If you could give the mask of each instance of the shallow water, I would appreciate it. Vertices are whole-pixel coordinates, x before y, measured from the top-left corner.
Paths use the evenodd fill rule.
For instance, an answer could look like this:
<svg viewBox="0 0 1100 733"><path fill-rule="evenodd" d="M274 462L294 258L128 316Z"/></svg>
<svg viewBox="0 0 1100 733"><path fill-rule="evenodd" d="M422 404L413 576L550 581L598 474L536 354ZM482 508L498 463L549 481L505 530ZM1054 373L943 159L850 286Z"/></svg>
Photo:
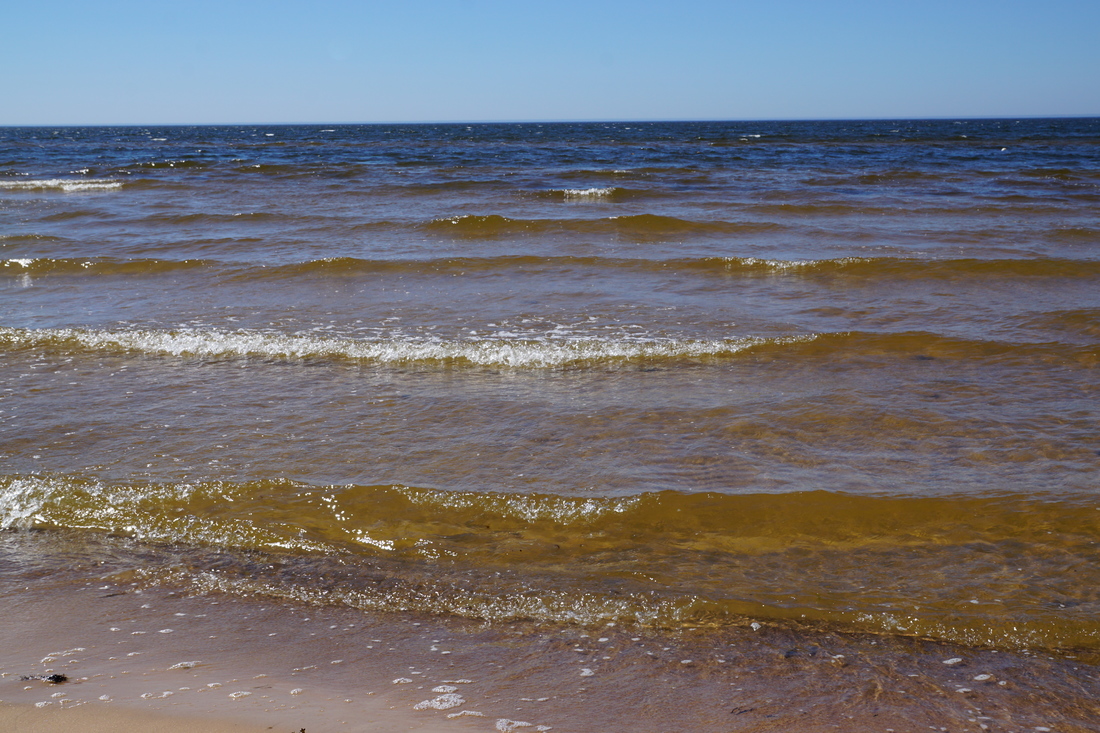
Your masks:
<svg viewBox="0 0 1100 733"><path fill-rule="evenodd" d="M9 602L0 621L0 701L24 705L20 725L53 713L84 713L105 731L103 715L137 710L244 720L261 730L380 731L572 731L629 730L850 731L854 733L932 729L958 731L1096 731L1100 685L1095 668L1074 654L1060 658L923 641L904 636L865 635L793 628L769 622L745 627L687 627L672 631L609 623L598 626L528 622L481 624L452 615L412 613L367 613L339 604L193 592L95 577L95 572L133 562L126 551L149 559L153 553L140 542L101 543L88 534L82 553L75 538L60 541L56 533L32 531L4 536L4 556L23 553L54 569L13 595L16 579L5 573L0 588ZM33 677L60 673L69 679L56 686ZM57 553L67 554L68 569L57 570ZM180 729L209 728L199 720Z"/></svg>
<svg viewBox="0 0 1100 733"><path fill-rule="evenodd" d="M398 612L542 625L613 623L659 635L690 627L733 629L760 622L801 633L869 633L991 648L1091 655L1100 650L1100 435L1096 412L1100 338L1100 121L1080 120L3 129L0 137L0 523L9 539L34 527L104 560L124 581ZM0 559L16 575L69 555L7 552ZM111 542L147 547L147 553L110 555Z"/></svg>

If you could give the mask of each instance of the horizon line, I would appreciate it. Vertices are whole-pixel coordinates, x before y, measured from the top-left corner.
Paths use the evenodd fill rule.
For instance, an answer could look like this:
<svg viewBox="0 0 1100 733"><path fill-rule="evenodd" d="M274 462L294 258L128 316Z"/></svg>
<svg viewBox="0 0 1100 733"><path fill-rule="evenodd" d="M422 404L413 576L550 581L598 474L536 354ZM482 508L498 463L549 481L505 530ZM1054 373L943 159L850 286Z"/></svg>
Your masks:
<svg viewBox="0 0 1100 733"><path fill-rule="evenodd" d="M873 122L896 121L962 121L1036 119L1085 119L1100 118L1100 113L1088 114L1051 115L1047 114L1012 115L949 115L924 117L904 116L860 117L722 118L646 118L624 119L579 118L573 119L436 120L316 122L297 121L285 122L156 122L76 123L0 124L0 128L71 128L90 127L115 128L138 127L199 127L232 126L280 127L295 126L442 125L542 124L632 124L688 123L809 122Z"/></svg>

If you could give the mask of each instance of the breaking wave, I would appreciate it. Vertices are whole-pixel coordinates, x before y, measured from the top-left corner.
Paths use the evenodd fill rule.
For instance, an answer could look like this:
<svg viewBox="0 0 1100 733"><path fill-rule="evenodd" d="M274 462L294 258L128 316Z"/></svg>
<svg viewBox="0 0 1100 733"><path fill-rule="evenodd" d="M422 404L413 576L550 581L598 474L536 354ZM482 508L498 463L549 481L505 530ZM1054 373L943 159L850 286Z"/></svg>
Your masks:
<svg viewBox="0 0 1100 733"><path fill-rule="evenodd" d="M183 357L228 358L255 357L271 359L314 359L399 365L418 364L426 365L531 368L571 367L633 361L667 360L727 357L769 342L757 337L714 340L660 340L640 341L581 339L545 341L530 339L488 339L463 341L391 340L375 341L280 334L255 331L225 331L190 329L168 330L109 330L72 328L24 329L0 327L0 343L10 348L46 348L64 351L116 352ZM775 344L804 340L813 336L773 340Z"/></svg>
<svg viewBox="0 0 1100 733"><path fill-rule="evenodd" d="M59 190L65 192L85 192L119 190L124 186L123 182L111 179L0 179L0 189L17 190Z"/></svg>
<svg viewBox="0 0 1100 733"><path fill-rule="evenodd" d="M1009 364L1039 360L1090 367L1100 364L1100 346L1045 342L1022 342L957 338L919 331L886 333L860 332L808 333L768 338L748 335L733 338L701 339L662 337L600 338L551 334L519 338L507 331L463 340L444 340L425 337L393 337L374 340L280 333L245 329L232 331L193 328L116 330L73 328L25 329L0 326L0 345L12 349L44 349L65 353L121 353L151 356L227 359L242 358L344 362L394 366L536 369L557 368L589 368L628 364L728 360L742 355L756 358L823 359L839 362L866 359L894 360L902 358L988 361Z"/></svg>
<svg viewBox="0 0 1100 733"><path fill-rule="evenodd" d="M753 619L775 624L807 624L885 634L928 637L997 648L1095 649L1100 647L1095 546L1100 534L1100 508L1086 502L1020 495L962 498L876 497L825 491L738 495L660 491L620 497L456 491L404 486L315 485L283 479L242 482L112 483L82 476L0 476L0 529L72 532L118 544L124 537L139 543L133 561L115 560L114 580L180 584L232 594L284 597L315 604L341 604L369 610L448 614L495 622L616 623L662 628L739 625Z"/></svg>

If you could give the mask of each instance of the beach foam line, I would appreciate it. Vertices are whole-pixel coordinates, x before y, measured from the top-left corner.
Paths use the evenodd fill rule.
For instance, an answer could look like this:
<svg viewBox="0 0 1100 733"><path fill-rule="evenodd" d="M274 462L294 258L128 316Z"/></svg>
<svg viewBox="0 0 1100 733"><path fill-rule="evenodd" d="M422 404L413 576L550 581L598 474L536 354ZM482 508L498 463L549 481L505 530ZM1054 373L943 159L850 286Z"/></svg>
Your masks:
<svg viewBox="0 0 1100 733"><path fill-rule="evenodd" d="M549 368L637 360L713 358L727 357L766 343L799 342L814 338L809 336L767 340L756 337L708 340L661 340L639 341L587 339L557 340L488 339L463 341L391 340L371 341L281 334L242 330L234 332L198 329L117 331L73 328L27 329L0 327L0 343L12 348L48 348L69 351L120 352L181 357L253 357L287 359L325 359L386 364L406 364L487 366L521 368Z"/></svg>
<svg viewBox="0 0 1100 733"><path fill-rule="evenodd" d="M4 179L0 181L0 189L21 190L57 189L66 192L76 192L105 191L121 189L124 185L122 181L110 179Z"/></svg>
<svg viewBox="0 0 1100 733"><path fill-rule="evenodd" d="M687 339L671 337L601 338L567 335L557 331L521 336L509 331L461 340L444 340L421 336L396 336L374 340L292 334L242 329L234 331L195 328L118 330L71 328L31 329L0 327L0 345L10 349L45 349L66 354L107 353L184 358L308 360L380 365L458 368L575 369L621 365L726 360L749 355L760 358L829 359L839 363L852 360L944 359L993 362L1008 365L1043 360L1092 368L1100 363L1100 346L1053 342L1027 342L957 338L921 331L879 333L854 331L810 333L778 337L747 336L721 339Z"/></svg>

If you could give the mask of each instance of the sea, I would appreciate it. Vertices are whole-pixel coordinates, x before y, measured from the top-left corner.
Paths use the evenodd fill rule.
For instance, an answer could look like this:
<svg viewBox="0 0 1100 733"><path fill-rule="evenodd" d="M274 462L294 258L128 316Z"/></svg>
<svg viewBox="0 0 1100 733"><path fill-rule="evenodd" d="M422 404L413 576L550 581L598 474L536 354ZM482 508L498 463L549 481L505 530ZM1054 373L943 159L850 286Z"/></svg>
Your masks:
<svg viewBox="0 0 1100 733"><path fill-rule="evenodd" d="M919 645L1044 661L1065 683L1044 709L1072 730L1097 730L1100 651L1100 118L936 120L0 128L0 573L8 599L77 571L121 585L395 619L426 618L536 637L611 628L670 647L687 632L737 639L779 634L798 650L821 638L862 640L901 661ZM1037 709L1021 691L1003 710Z"/></svg>

